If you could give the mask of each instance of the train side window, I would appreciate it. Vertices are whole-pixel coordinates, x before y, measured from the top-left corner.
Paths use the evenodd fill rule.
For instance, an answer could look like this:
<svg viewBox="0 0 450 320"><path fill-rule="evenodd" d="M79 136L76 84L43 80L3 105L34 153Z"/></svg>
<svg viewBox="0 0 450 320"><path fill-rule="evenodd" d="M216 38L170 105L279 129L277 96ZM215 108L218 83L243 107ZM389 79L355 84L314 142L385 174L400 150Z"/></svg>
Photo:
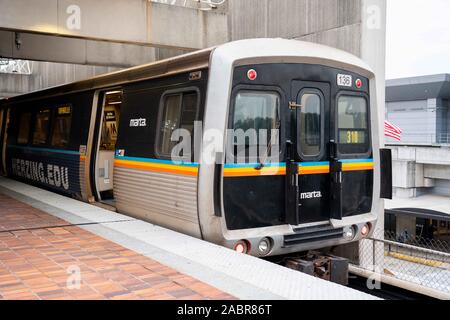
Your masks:
<svg viewBox="0 0 450 320"><path fill-rule="evenodd" d="M187 130L191 133L191 136L193 136L194 124L195 120L196 122L197 114L197 93L193 92L195 93L187 93L183 95L182 104L183 105L182 110L182 114L180 127Z"/></svg>
<svg viewBox="0 0 450 320"><path fill-rule="evenodd" d="M31 112L26 112L21 114L19 124L19 130L17 140L17 144L28 144L29 140L30 129L31 123Z"/></svg>
<svg viewBox="0 0 450 320"><path fill-rule="evenodd" d="M367 100L363 96L341 95L338 99L338 130L339 152L346 154L360 154L368 152L369 148L369 124Z"/></svg>
<svg viewBox="0 0 450 320"><path fill-rule="evenodd" d="M179 128L180 119L181 115L181 94L171 95L166 97L164 105L164 111L161 126L159 150L160 154L165 155L170 155L172 148L177 144L173 141L171 141L172 134L175 130Z"/></svg>
<svg viewBox="0 0 450 320"><path fill-rule="evenodd" d="M51 144L53 147L64 148L68 146L70 138L71 123L72 117L72 107L68 105L69 106L62 106L58 107L56 111L56 115L54 123L52 136L51 140Z"/></svg>
<svg viewBox="0 0 450 320"><path fill-rule="evenodd" d="M50 119L51 110L49 109L44 109L39 111L36 115L36 119L35 124L33 136L33 144L36 145L43 145L47 143L48 133L49 129Z"/></svg>
<svg viewBox="0 0 450 320"><path fill-rule="evenodd" d="M299 136L300 150L303 156L312 157L318 156L321 152L322 146L322 112L324 100L322 95L318 90L307 89L301 93L301 102L302 108L300 109Z"/></svg>
<svg viewBox="0 0 450 320"><path fill-rule="evenodd" d="M198 114L198 92L187 91L189 92L184 92L169 94L163 96L162 115L160 125L158 152L161 156L170 157L173 149L179 142L177 141L172 141L172 135L174 131L181 128L189 131L192 140L193 138L194 122L196 121Z"/></svg>

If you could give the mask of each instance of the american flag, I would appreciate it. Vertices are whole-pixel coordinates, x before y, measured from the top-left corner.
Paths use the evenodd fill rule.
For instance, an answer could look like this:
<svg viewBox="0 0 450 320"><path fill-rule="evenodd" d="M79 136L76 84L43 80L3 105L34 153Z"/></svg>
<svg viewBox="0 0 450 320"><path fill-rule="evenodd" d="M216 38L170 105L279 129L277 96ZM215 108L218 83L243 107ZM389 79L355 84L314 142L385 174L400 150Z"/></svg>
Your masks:
<svg viewBox="0 0 450 320"><path fill-rule="evenodd" d="M384 132L385 136L390 137L398 141L401 141L401 138L402 130L398 127L387 120L385 120L384 128Z"/></svg>

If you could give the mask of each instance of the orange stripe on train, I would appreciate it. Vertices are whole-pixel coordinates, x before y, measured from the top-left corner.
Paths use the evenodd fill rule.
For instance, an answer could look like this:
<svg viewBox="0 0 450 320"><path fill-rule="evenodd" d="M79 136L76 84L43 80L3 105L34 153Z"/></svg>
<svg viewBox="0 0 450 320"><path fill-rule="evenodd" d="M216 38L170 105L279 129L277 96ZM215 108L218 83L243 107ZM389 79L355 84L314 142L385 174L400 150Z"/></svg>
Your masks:
<svg viewBox="0 0 450 320"><path fill-rule="evenodd" d="M132 169L148 171L157 172L185 175L188 176L198 176L198 168L194 167L188 167L176 165L165 165L167 164L162 165L154 163L141 163L134 161L130 161L116 160L115 163L116 166L121 167Z"/></svg>

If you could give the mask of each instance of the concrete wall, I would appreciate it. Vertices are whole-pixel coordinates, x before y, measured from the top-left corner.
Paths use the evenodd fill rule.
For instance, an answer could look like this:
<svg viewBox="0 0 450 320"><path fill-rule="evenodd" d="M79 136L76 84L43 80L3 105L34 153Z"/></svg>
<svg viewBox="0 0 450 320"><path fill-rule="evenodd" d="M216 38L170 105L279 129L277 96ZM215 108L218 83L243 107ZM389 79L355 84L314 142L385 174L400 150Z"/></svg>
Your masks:
<svg viewBox="0 0 450 320"><path fill-rule="evenodd" d="M392 146L393 156L393 184L395 197L402 198L414 198L424 194L436 194L450 196L450 148L446 147L418 147Z"/></svg>
<svg viewBox="0 0 450 320"><path fill-rule="evenodd" d="M193 8L159 3L152 3L147 7L148 25L148 42L155 44L161 44L167 46L193 48L197 49L209 47L227 42L228 40L228 23L227 12L222 10L217 11L204 11Z"/></svg>
<svg viewBox="0 0 450 320"><path fill-rule="evenodd" d="M276 37L291 38L325 44L345 50L357 55L361 55L362 13L362 0L234 0L229 2L229 39L234 40L258 37Z"/></svg>
<svg viewBox="0 0 450 320"><path fill-rule="evenodd" d="M423 144L427 145L442 144L450 144L450 114L448 109L449 101L444 99L430 99L426 100L400 101L386 103L386 118L393 123L400 127L403 131L401 144ZM398 143L393 139L387 138L388 143Z"/></svg>
<svg viewBox="0 0 450 320"><path fill-rule="evenodd" d="M436 182L434 190L433 188L433 193L444 196L450 197L450 180L443 180L437 179ZM447 170L447 172L450 172L450 170Z"/></svg>
<svg viewBox="0 0 450 320"><path fill-rule="evenodd" d="M419 100L415 101L386 102L386 118L390 121L398 126L403 130L402 137L402 142L407 143L415 143L430 144L434 142L436 133L436 126L437 122L436 113L436 106L428 100ZM389 138L387 141L391 142L395 140Z"/></svg>
<svg viewBox="0 0 450 320"><path fill-rule="evenodd" d="M228 41L227 21L227 11L222 9L205 11L190 7L195 3L199 6L198 2L189 0L189 6L168 5L144 0L44 0L40 1L28 0L0 0L0 56L15 59L49 61L67 63L108 66L129 67L158 59L158 49L173 49L177 55L182 51L186 52L223 43Z"/></svg>
<svg viewBox="0 0 450 320"><path fill-rule="evenodd" d="M146 0L48 0L0 0L0 27L8 29L47 33L55 33L60 35L135 42L145 42L147 36L145 11L148 4Z"/></svg>
<svg viewBox="0 0 450 320"><path fill-rule="evenodd" d="M384 87L385 25L385 0L231 0L217 10L211 11L202 11L195 8L189 0L188 7L160 3L152 3L146 7L148 19L147 38L148 43L161 43L178 47L203 48L238 39L261 37L282 37L316 42L339 48L360 56L370 64L379 75L379 87ZM56 42L51 60L56 61L63 61L65 57L63 48L75 45L70 51L79 53L78 60L72 62L95 65L100 64L119 67L144 63L184 53L186 50L165 48L145 48L136 51L127 44L100 42L89 44L84 43L82 51L79 44L68 43L61 46L64 42L82 39L54 38ZM76 67L57 64L53 66L46 65L41 75L39 69L34 73L42 77L41 88L84 78L105 70L101 69ZM37 60L44 59L44 47L48 46L44 40L34 41L23 41L21 52L27 51L31 56L34 48L41 48L34 55ZM11 40L2 39L0 31L0 49L4 47L9 50ZM384 90L379 90L380 102L384 101ZM115 28L110 29L108 36L112 37ZM379 14L373 27L373 16ZM53 79L45 80L48 75ZM54 71L59 76L52 76ZM37 88L30 85L30 90ZM45 72L46 68L53 71ZM135 0L134 5L140 2ZM65 71L68 75L62 76Z"/></svg>
<svg viewBox="0 0 450 320"><path fill-rule="evenodd" d="M39 77L38 75L32 75L10 74L0 74L0 99L10 97L28 92L37 90L42 87L38 84L40 84Z"/></svg>

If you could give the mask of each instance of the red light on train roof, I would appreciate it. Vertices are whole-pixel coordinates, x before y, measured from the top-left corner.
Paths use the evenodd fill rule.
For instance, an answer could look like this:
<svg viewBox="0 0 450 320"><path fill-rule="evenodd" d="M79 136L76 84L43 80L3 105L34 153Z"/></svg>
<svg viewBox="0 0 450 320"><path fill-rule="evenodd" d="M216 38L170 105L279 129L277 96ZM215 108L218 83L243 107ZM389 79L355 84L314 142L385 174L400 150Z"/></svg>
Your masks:
<svg viewBox="0 0 450 320"><path fill-rule="evenodd" d="M256 79L257 78L257 74L256 70L252 69L250 69L247 73L247 75L248 79L252 81Z"/></svg>
<svg viewBox="0 0 450 320"><path fill-rule="evenodd" d="M363 84L361 79L357 79L355 83L357 88L360 89L361 89Z"/></svg>

